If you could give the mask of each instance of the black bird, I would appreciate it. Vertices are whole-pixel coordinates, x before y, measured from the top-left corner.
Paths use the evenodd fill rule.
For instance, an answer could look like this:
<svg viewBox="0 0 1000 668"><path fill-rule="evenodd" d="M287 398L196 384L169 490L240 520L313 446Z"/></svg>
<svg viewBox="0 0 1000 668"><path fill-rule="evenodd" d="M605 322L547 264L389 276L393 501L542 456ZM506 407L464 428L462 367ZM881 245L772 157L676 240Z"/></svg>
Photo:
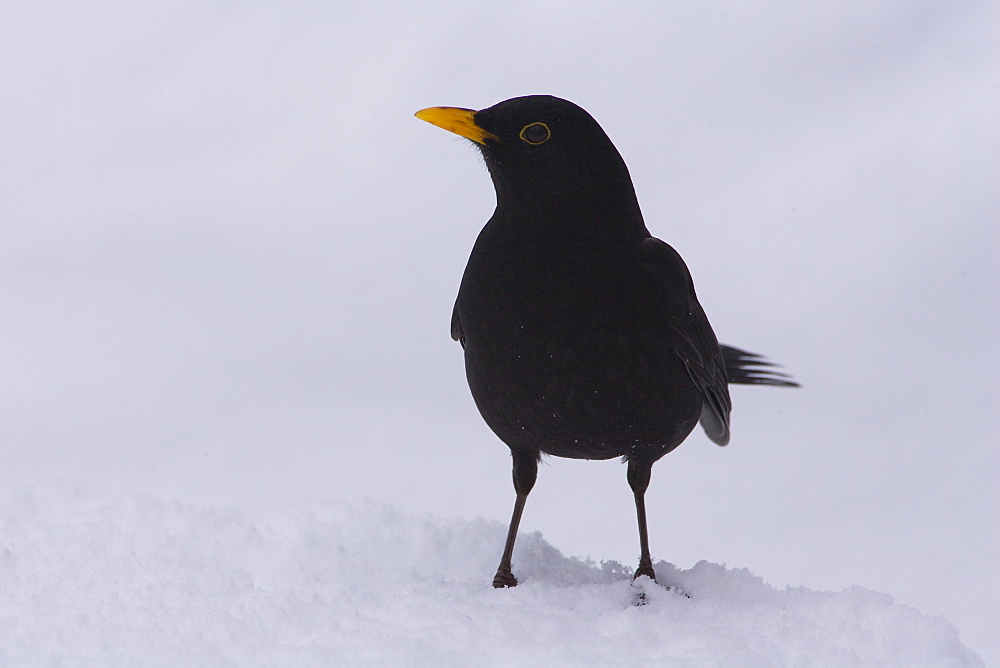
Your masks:
<svg viewBox="0 0 1000 668"><path fill-rule="evenodd" d="M518 583L511 570L512 550L525 501L534 484L541 453L568 458L602 460L623 456L637 511L641 554L636 576L655 578L648 545L644 499L653 463L677 447L700 421L710 440L725 446L729 439L730 399L726 383L796 385L757 355L719 344L696 296L689 270L677 252L646 229L627 166L603 129L584 109L551 95L513 98L481 111L437 106L417 112L416 117L472 140L481 152L496 188L496 210L477 238L466 268L452 316L451 333L463 345L468 382L477 406L488 425L511 448L516 501L494 587L512 587Z"/></svg>

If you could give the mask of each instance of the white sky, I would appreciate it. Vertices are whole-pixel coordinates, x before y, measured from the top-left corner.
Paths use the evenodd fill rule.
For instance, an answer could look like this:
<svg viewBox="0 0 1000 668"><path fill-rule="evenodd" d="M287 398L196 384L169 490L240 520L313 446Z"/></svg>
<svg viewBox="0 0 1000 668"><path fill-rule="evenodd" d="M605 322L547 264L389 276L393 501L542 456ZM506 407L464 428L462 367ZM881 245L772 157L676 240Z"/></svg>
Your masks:
<svg viewBox="0 0 1000 668"><path fill-rule="evenodd" d="M576 101L601 122L629 164L649 228L685 256L719 339L780 360L805 386L799 391L736 387L732 444L720 450L699 434L655 466L648 502L653 555L685 568L702 559L747 567L772 583L836 589L857 583L950 619L988 662L1000 662L993 624L1000 614L998 378L1000 163L1000 9L984 2L841 2L822 8L791 3L592 4L511 2L489 9L465 4L399 7L392 3L247 5L34 3L4 7L0 40L0 490L75 484L103 493L149 492L162 497L271 510L304 498L380 498L404 508L453 516L507 519L513 499L507 450L481 422L465 386L460 348L448 336L451 306L468 253L495 200L485 167L467 143L411 117L432 104L483 108L516 94L551 93ZM631 498L620 463L551 460L530 498L523 523L569 554L634 562L638 551Z"/></svg>

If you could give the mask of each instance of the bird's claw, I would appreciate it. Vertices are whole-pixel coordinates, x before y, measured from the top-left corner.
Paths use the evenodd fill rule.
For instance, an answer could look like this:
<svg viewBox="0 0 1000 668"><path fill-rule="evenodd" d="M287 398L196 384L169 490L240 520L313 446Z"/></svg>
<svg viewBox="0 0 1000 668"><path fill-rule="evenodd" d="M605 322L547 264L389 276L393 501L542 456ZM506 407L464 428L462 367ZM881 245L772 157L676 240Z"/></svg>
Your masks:
<svg viewBox="0 0 1000 668"><path fill-rule="evenodd" d="M656 576L653 567L649 564L640 564L633 577L633 581L634 580L642 576L648 576L651 580L656 581Z"/></svg>
<svg viewBox="0 0 1000 668"><path fill-rule="evenodd" d="M493 580L493 587L498 589L501 588L517 587L518 582L512 573L510 568L501 566L498 570Z"/></svg>

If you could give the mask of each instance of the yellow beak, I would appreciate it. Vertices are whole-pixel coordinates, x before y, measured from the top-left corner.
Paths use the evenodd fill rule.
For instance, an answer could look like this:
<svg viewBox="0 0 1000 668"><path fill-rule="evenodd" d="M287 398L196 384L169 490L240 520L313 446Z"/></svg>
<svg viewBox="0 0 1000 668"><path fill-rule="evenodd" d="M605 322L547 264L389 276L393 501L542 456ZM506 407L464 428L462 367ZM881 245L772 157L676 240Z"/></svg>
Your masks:
<svg viewBox="0 0 1000 668"><path fill-rule="evenodd" d="M495 135L477 125L474 121L475 111L462 108L440 107L432 107L416 112L415 116L420 119L483 145L486 139L499 140Z"/></svg>

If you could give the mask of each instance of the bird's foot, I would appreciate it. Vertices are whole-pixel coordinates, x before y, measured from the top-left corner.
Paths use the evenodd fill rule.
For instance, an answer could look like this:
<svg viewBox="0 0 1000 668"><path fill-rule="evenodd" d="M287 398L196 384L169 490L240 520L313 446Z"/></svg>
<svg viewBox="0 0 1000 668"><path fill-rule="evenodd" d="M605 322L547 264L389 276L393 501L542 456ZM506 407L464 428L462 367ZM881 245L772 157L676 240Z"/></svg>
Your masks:
<svg viewBox="0 0 1000 668"><path fill-rule="evenodd" d="M640 606L645 605L648 601L648 596L655 598L658 592L662 589L673 594L688 598L692 598L683 589L675 585L666 585L656 581L651 575L637 573L631 584L634 593L635 605ZM642 579L643 574L651 579Z"/></svg>
<svg viewBox="0 0 1000 668"><path fill-rule="evenodd" d="M642 576L646 576L655 582L656 580L656 575L650 562L643 563L641 562L633 577L633 581Z"/></svg>
<svg viewBox="0 0 1000 668"><path fill-rule="evenodd" d="M514 587L519 583L512 573L511 568L501 565L498 570L493 580L493 587L498 589L503 588Z"/></svg>
<svg viewBox="0 0 1000 668"><path fill-rule="evenodd" d="M654 570L648 557L641 559L638 568L633 576L632 586L637 590L636 601L636 605L642 606L646 604L645 582L636 582L637 579L644 576L647 577L655 584L656 578Z"/></svg>
<svg viewBox="0 0 1000 668"><path fill-rule="evenodd" d="M634 592L635 598L634 604L638 606L644 606L647 602L646 588L649 583L647 580L639 580L637 579L647 574L637 572L632 581L631 586ZM655 581L652 575L647 575L654 585Z"/></svg>

